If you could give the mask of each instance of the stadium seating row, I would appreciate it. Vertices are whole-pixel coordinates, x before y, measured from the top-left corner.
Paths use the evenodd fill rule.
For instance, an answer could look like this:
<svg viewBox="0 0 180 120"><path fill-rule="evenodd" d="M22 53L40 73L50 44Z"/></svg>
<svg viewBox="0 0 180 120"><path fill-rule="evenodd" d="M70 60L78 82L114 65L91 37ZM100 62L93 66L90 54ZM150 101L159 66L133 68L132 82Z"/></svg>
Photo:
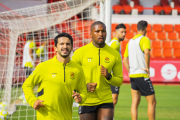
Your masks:
<svg viewBox="0 0 180 120"><path fill-rule="evenodd" d="M151 43L152 47L151 52L151 58L180 58L180 41L172 41L174 42L168 41L163 41L161 45L161 41L152 41ZM121 43L121 49L123 55L125 50L126 45L128 42L129 41L124 41L122 42Z"/></svg>
<svg viewBox="0 0 180 120"><path fill-rule="evenodd" d="M159 32L165 31L168 32L174 32L172 31L180 32L180 24L174 24L176 25L168 24L163 24L165 25L159 24L152 24L154 25L148 24L147 31L148 32L154 30L152 31ZM125 24L126 28L126 31L130 31L131 30L135 32L137 32L137 24L130 24L132 25L128 24ZM115 23L113 23L111 27L112 27L112 31L115 31L115 27L119 24Z"/></svg>
<svg viewBox="0 0 180 120"><path fill-rule="evenodd" d="M139 0L130 0L134 2L134 7L132 7L129 5L127 0L119 0L119 3L121 4L117 4L112 7L114 13L119 14L130 14L132 10L133 9L137 9L139 14L142 14L144 9L142 5L140 4ZM167 15L171 14L173 9L175 9L179 12L177 13L180 14L180 1L178 0L172 0L173 3L174 1L174 8L171 7L169 1L167 0L160 0L160 5L154 5L152 9L153 9L154 14L163 14Z"/></svg>

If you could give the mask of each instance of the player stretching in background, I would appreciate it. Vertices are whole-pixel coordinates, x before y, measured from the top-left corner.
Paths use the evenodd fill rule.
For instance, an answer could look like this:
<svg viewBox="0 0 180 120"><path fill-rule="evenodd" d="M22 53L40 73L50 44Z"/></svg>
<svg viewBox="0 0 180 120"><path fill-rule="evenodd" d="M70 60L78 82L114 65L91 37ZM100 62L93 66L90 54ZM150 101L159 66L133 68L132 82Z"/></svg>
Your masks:
<svg viewBox="0 0 180 120"><path fill-rule="evenodd" d="M83 67L88 92L86 101L82 104L80 104L79 108L80 120L113 120L113 110L114 106L113 105L112 94L110 86L111 83L113 86L117 86L119 87L122 83L123 81L122 64L121 58L118 52L109 46L105 43L106 37L106 28L105 24L99 21L95 21L91 26L91 32L90 34L92 38L92 42L87 45L82 47L75 51L73 57L72 55L72 60L79 64ZM112 70L112 75L111 73Z"/></svg>
<svg viewBox="0 0 180 120"><path fill-rule="evenodd" d="M35 52L36 48L35 49L36 45L34 41L33 36L34 35L29 35L28 38L28 40L25 45L23 49L23 59L22 68L23 66L26 71L26 78L31 74L34 68L35 64L36 56ZM24 94L23 92L21 96L19 96L19 99L23 101L24 104L28 103L27 102L25 98Z"/></svg>
<svg viewBox="0 0 180 120"><path fill-rule="evenodd" d="M124 40L126 33L126 26L123 24L118 24L115 29L116 29L115 33L115 37L110 41L109 46L110 46L119 52L119 53L122 59L121 51L120 42ZM119 91L119 87L113 86L111 85L112 96L113 100L114 108L118 100Z"/></svg>
<svg viewBox="0 0 180 120"><path fill-rule="evenodd" d="M72 112L73 96L75 101L82 104L85 101L87 92L84 76L83 70L81 66L70 60L70 54L73 49L73 39L69 34L65 33L61 33L55 37L54 41L55 45L55 49L57 53L57 56L47 61L40 63L33 72L27 79L24 83L23 86L23 90L28 103L35 109L37 110L37 120L72 120ZM34 96L33 89L36 84L37 85L38 83L38 97Z"/></svg>
<svg viewBox="0 0 180 120"><path fill-rule="evenodd" d="M143 21L139 21L137 25L137 31L138 29L137 35L132 38L126 46L126 49L124 55L124 61L123 59L124 65L129 73L130 80L131 84L132 104L131 109L132 120L137 120L138 116L138 107L141 99L141 95L146 97L148 104L148 116L149 120L155 120L155 111L156 103L155 94L153 86L149 77L150 61L150 52L151 48L150 45L150 41L146 36L145 38L148 23L147 22L142 20ZM128 62L129 60L129 64Z"/></svg>

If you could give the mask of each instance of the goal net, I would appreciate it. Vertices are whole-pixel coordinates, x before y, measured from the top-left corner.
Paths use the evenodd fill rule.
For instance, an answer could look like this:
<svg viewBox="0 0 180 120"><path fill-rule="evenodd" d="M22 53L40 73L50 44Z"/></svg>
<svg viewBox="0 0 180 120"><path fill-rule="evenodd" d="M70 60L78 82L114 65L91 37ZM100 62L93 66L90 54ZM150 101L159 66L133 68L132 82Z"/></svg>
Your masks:
<svg viewBox="0 0 180 120"><path fill-rule="evenodd" d="M23 97L22 84L26 80L27 76L27 72L23 65L23 51L27 51L25 46L27 42L32 38L34 44L30 48L34 50L33 55L34 67L31 69L34 69L36 65L51 58L56 54L54 50L54 43L53 39L58 33L65 32L70 34L73 38L73 49L74 51L78 48L83 46L91 41L90 34L90 25L95 21L100 19L98 14L99 10L99 0L68 0L57 2L31 7L10 11L0 13L0 119L17 120L36 120L36 113L34 109L29 106L26 102ZM78 119L78 108L73 108L73 119ZM35 94L37 94L37 85L34 89Z"/></svg>

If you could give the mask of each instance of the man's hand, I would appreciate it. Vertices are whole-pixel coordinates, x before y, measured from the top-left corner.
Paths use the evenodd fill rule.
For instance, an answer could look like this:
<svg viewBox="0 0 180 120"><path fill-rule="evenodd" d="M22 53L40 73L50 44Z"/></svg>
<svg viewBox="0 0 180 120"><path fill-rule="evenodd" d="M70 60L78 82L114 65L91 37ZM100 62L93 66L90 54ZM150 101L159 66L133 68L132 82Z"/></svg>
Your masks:
<svg viewBox="0 0 180 120"><path fill-rule="evenodd" d="M76 93L74 90L73 93L72 97L74 97L75 102L79 103L83 100L82 99L79 93Z"/></svg>
<svg viewBox="0 0 180 120"><path fill-rule="evenodd" d="M36 100L33 106L33 107L35 110L39 110L41 106L42 107L46 107L41 103L45 101L43 100Z"/></svg>
<svg viewBox="0 0 180 120"><path fill-rule="evenodd" d="M148 76L150 75L150 72L148 68L144 68L146 69L141 69L147 72Z"/></svg>
<svg viewBox="0 0 180 120"><path fill-rule="evenodd" d="M109 75L108 71L105 67L101 65L101 75L102 75L107 79Z"/></svg>
<svg viewBox="0 0 180 120"><path fill-rule="evenodd" d="M98 83L87 83L87 90L90 92L94 92L96 88L97 84Z"/></svg>

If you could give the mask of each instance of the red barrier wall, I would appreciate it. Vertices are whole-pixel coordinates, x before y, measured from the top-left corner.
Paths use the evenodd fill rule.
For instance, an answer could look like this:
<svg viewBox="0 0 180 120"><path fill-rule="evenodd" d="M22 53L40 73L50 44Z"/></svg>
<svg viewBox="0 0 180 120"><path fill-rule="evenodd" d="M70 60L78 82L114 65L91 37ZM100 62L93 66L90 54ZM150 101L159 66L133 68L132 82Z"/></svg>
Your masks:
<svg viewBox="0 0 180 120"><path fill-rule="evenodd" d="M159 60L152 60L150 63L150 78L152 82L173 83L180 83L180 61L175 61ZM124 82L129 82L129 78L128 73L124 66L123 67L123 72Z"/></svg>

